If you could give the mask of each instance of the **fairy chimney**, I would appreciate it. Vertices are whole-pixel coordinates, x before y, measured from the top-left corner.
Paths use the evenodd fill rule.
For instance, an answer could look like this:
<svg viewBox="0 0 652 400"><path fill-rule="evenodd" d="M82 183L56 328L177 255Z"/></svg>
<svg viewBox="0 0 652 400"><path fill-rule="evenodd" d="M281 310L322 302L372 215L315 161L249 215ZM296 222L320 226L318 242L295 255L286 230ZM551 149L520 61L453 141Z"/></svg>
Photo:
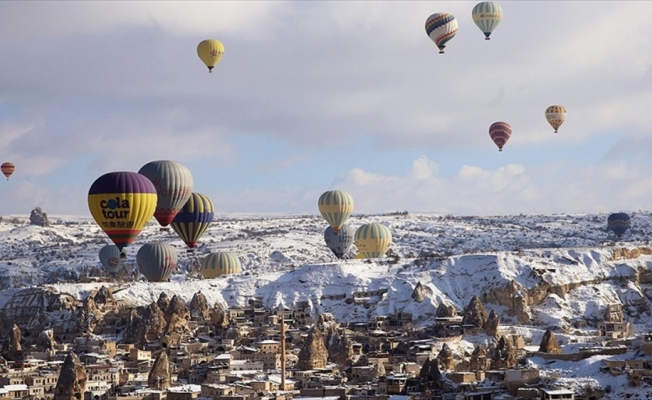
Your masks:
<svg viewBox="0 0 652 400"><path fill-rule="evenodd" d="M61 368L59 377L54 390L54 400L79 400L83 399L86 388L87 374L84 366L78 357L74 352L69 352Z"/></svg>
<svg viewBox="0 0 652 400"><path fill-rule="evenodd" d="M167 390L170 386L171 377L169 365L170 366L168 357L166 351L161 351L156 358L149 373L148 378L148 385L152 388L163 391Z"/></svg>
<svg viewBox="0 0 652 400"><path fill-rule="evenodd" d="M485 324L488 317L485 309L481 301L477 295L474 295L469 303L465 309L463 314L462 325L471 325L478 328L483 328Z"/></svg>
<svg viewBox="0 0 652 400"><path fill-rule="evenodd" d="M486 323L484 327L485 331L486 334L490 336L495 336L497 335L500 319L500 318L497 313L495 313L493 309L489 315L486 321Z"/></svg>
<svg viewBox="0 0 652 400"><path fill-rule="evenodd" d="M453 370L455 365L453 352L445 342L436 358L440 365L442 370L448 371Z"/></svg>
<svg viewBox="0 0 652 400"><path fill-rule="evenodd" d="M297 366L301 370L311 370L325 367L327 362L328 354L321 331L313 327L309 333L308 336L299 352Z"/></svg>
<svg viewBox="0 0 652 400"><path fill-rule="evenodd" d="M547 329L543 336L541 343L540 342L539 352L547 353L552 354L561 354L561 349L559 345L553 332L549 329Z"/></svg>

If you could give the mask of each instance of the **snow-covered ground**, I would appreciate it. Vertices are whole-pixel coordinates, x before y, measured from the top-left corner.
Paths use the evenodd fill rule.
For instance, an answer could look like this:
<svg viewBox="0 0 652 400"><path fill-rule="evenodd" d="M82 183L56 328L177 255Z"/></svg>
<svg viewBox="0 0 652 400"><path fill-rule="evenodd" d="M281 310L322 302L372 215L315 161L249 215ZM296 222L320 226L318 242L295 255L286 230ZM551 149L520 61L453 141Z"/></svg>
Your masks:
<svg viewBox="0 0 652 400"><path fill-rule="evenodd" d="M573 322L583 319L591 325L602 319L608 304L621 304L629 321L633 323L637 332L652 331L650 295L652 279L642 279L652 264L652 254L630 258L614 258L614 249L647 248L652 230L652 213L631 213L632 227L620 240L606 231L607 214L474 217L431 214L353 216L349 222L354 228L368 222L379 222L389 227L394 237L390 252L397 258L370 260L354 259L354 248L346 260L338 260L325 245L323 233L328 224L317 215L257 216L248 215L222 216L215 221L201 239L197 251L191 255L173 231L163 231L153 219L127 252L127 268L136 271L135 256L140 245L152 241L165 241L178 249L179 269L167 283L149 283L141 276L129 282L120 282L104 273L98 258L99 249L111 241L89 217L49 216L53 226L46 228L28 225L26 216L4 216L0 225L0 308L22 287L44 284L82 299L103 284L118 287L115 298L141 305L155 301L162 291L189 301L200 290L211 304L218 302L226 306L244 306L253 298L261 298L267 307L291 306L305 300L314 314L331 312L338 322L366 321L373 316L409 312L418 326L431 323L438 305L445 301L462 311L474 295L478 295L487 309L501 312L501 327L520 333L529 345L538 346L546 327L571 329ZM578 362L557 362L535 358L529 360L548 374L570 379L580 377L613 387L624 385L624 377L613 377L599 371L603 355ZM231 251L240 258L244 269L241 274L205 279L188 272L202 256L217 250ZM525 323L503 303L493 300L508 288L517 296L532 296L532 303L524 309L530 320ZM418 282L430 292L424 301L418 302L411 297ZM558 330L560 342L565 345L587 339L564 334ZM482 336L459 351L471 349L474 344L493 339ZM94 282L80 283L80 277L91 275ZM537 298L533 291L542 287L549 289ZM357 292L356 301L345 301L336 295L351 300Z"/></svg>

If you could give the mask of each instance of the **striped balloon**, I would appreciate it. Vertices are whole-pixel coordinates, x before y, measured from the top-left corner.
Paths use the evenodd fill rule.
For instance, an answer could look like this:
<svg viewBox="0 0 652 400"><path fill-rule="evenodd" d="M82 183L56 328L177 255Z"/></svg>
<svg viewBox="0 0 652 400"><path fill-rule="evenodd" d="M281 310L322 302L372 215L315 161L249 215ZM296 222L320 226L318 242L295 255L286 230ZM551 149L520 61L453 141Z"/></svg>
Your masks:
<svg viewBox="0 0 652 400"><path fill-rule="evenodd" d="M354 202L352 196L346 192L339 190L333 190L322 193L318 201L318 207L320 212L323 217L329 224L337 233L344 223L348 220L352 213L354 208Z"/></svg>
<svg viewBox="0 0 652 400"><path fill-rule="evenodd" d="M157 200L156 189L150 180L144 176L134 172L120 171L105 174L96 179L89 189L88 200L89 210L97 223L120 250L132 243L152 216L156 208Z"/></svg>
<svg viewBox="0 0 652 400"><path fill-rule="evenodd" d="M567 114L565 107L558 105L552 105L547 108L545 112L545 116L547 121L553 128L555 133L557 133L560 126L562 125L566 118Z"/></svg>
<svg viewBox="0 0 652 400"><path fill-rule="evenodd" d="M5 162L1 164L0 169L3 175L9 180L10 176L14 173L15 169L15 165L11 162Z"/></svg>
<svg viewBox="0 0 652 400"><path fill-rule="evenodd" d="M613 231L616 236L620 238L626 231L630 227L631 221L629 215L620 211L619 213L614 213L608 216L608 230Z"/></svg>
<svg viewBox="0 0 652 400"><path fill-rule="evenodd" d="M165 227L170 224L176 215L187 201L192 191L193 185L193 178L189 169L181 164L168 160L159 160L150 162L141 167L138 172L148 178L155 185L157 196L157 204L154 216L161 226Z"/></svg>
<svg viewBox="0 0 652 400"><path fill-rule="evenodd" d="M177 233L190 249L194 248L198 239L203 235L213 220L214 216L214 209L212 201L205 195L193 192L188 200L179 213L175 217L171 224L172 229Z"/></svg>
<svg viewBox="0 0 652 400"><path fill-rule="evenodd" d="M500 23L502 21L503 15L501 7L497 3L491 2L480 2L472 9L472 17L474 22L485 35L485 40L490 40L490 36L493 31Z"/></svg>
<svg viewBox="0 0 652 400"><path fill-rule="evenodd" d="M490 126L489 131L489 135L501 152L503 147L510 137L512 131L511 127L508 123L504 122L495 122Z"/></svg>
<svg viewBox="0 0 652 400"><path fill-rule="evenodd" d="M120 249L114 245L110 244L101 248L99 252L99 257L100 261L105 268L109 273L113 274L117 273L120 269L121 265L121 258L124 258L122 253Z"/></svg>
<svg viewBox="0 0 652 400"><path fill-rule="evenodd" d="M143 245L138 251L136 256L138 269L150 282L160 282L167 281L171 274L177 267L177 262L178 258L176 249L172 246L166 243L160 242L152 242Z"/></svg>
<svg viewBox="0 0 652 400"><path fill-rule="evenodd" d="M392 235L390 229L383 225L378 223L370 223L360 226L356 231L354 241L359 253L363 255L364 258L382 258L392 242Z"/></svg>
<svg viewBox="0 0 652 400"><path fill-rule="evenodd" d="M447 42L451 40L456 35L458 28L458 22L452 14L448 13L436 13L428 17L425 24L425 29L427 34L440 50L439 53L443 54Z"/></svg>
<svg viewBox="0 0 652 400"><path fill-rule="evenodd" d="M204 258L201 263L201 273L204 278L209 279L215 278L221 275L234 274L242 272L242 269L240 261L236 255L230 252L213 252Z"/></svg>
<svg viewBox="0 0 652 400"><path fill-rule="evenodd" d="M329 226L324 233L324 238L328 248L335 254L335 256L341 259L348 252L352 245L355 232L349 224L343 224L338 232L335 232L332 227Z"/></svg>

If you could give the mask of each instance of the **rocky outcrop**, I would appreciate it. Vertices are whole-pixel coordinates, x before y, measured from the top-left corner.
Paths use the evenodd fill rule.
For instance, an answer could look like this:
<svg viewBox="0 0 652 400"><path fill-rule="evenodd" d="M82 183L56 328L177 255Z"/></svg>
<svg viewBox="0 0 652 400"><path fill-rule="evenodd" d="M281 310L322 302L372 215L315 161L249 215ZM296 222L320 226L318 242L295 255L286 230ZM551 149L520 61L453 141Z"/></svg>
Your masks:
<svg viewBox="0 0 652 400"><path fill-rule="evenodd" d="M424 362L421 368L419 375L420 387L421 391L436 390L443 389L442 379L442 375L438 365L438 361L435 359L429 359Z"/></svg>
<svg viewBox="0 0 652 400"><path fill-rule="evenodd" d="M544 334L539 348L539 352L554 354L561 354L562 352L560 347L553 332L549 328Z"/></svg>
<svg viewBox="0 0 652 400"><path fill-rule="evenodd" d="M309 333L307 338L304 343L299 352L297 366L301 370L307 370L323 368L327 365L328 354L321 331L314 326Z"/></svg>
<svg viewBox="0 0 652 400"><path fill-rule="evenodd" d="M445 342L436 358L439 363L441 370L448 371L454 370L455 364L454 356L452 351L448 345Z"/></svg>
<svg viewBox="0 0 652 400"><path fill-rule="evenodd" d="M215 304L210 314L211 322L215 327L217 334L221 334L229 326L230 322L228 314L223 306L219 303L215 303Z"/></svg>
<svg viewBox="0 0 652 400"><path fill-rule="evenodd" d="M341 366L348 366L352 364L353 350L351 340L346 337L342 337L337 331L333 331L327 339L326 344L329 360Z"/></svg>
<svg viewBox="0 0 652 400"><path fill-rule="evenodd" d="M15 324L13 324L10 334L9 341L9 346L8 351L5 355L6 359L12 361L22 361L23 357L22 346L22 334L20 328Z"/></svg>
<svg viewBox="0 0 652 400"><path fill-rule="evenodd" d="M165 313L169 306L170 302L170 300L168 296L165 292L161 292L157 301L157 304L162 312Z"/></svg>
<svg viewBox="0 0 652 400"><path fill-rule="evenodd" d="M69 352L61 368L60 373L54 392L54 398L57 400L74 400L83 399L86 388L87 374L84 366L78 357L74 352Z"/></svg>
<svg viewBox="0 0 652 400"><path fill-rule="evenodd" d="M417 284L414 289L411 296L415 301L419 303L423 301L431 295L432 295L432 289L426 286L421 284L421 282L417 282Z"/></svg>
<svg viewBox="0 0 652 400"><path fill-rule="evenodd" d="M164 313L165 318L166 322L170 322L172 315L176 314L179 318L189 320L190 318L190 312L184 303L182 299L178 295L174 295L167 308Z"/></svg>
<svg viewBox="0 0 652 400"><path fill-rule="evenodd" d="M491 359L491 366L494 370L514 368L517 363L516 356L516 352L513 346L510 341L503 336L501 336L494 350L493 355Z"/></svg>
<svg viewBox="0 0 652 400"><path fill-rule="evenodd" d="M620 323L624 321L624 316L623 309L621 304L608 304L604 314L604 322L616 323Z"/></svg>
<svg viewBox="0 0 652 400"><path fill-rule="evenodd" d="M87 334L93 333L93 332L99 321L99 317L100 313L95 303L93 296L88 296L84 301L79 320L80 330L82 333Z"/></svg>
<svg viewBox="0 0 652 400"><path fill-rule="evenodd" d="M457 316L457 310L453 305L443 302L441 303L440 303L436 311L436 317L439 318L451 318Z"/></svg>
<svg viewBox="0 0 652 400"><path fill-rule="evenodd" d="M196 319L203 320L207 320L210 316L210 311L206 297L200 292L196 292L191 300L189 305L189 309L191 317Z"/></svg>
<svg viewBox="0 0 652 400"><path fill-rule="evenodd" d="M46 213L42 211L40 207L37 207L31 211L29 219L30 219L30 224L32 225L36 225L44 227L48 227L50 226L47 215Z"/></svg>
<svg viewBox="0 0 652 400"><path fill-rule="evenodd" d="M171 378L170 369L170 365L168 357L166 351L161 351L155 359L151 369L148 376L148 385L153 389L166 391L170 386Z"/></svg>
<svg viewBox="0 0 652 400"><path fill-rule="evenodd" d="M485 324L488 317L484 306L478 296L474 295L467 306L464 311L463 316L462 325L470 325L474 326L478 328L483 328Z"/></svg>
<svg viewBox="0 0 652 400"><path fill-rule="evenodd" d="M493 309L489 315L486 321L486 323L484 327L485 331L486 334L490 336L496 336L497 334L500 321L500 318L497 313L495 313Z"/></svg>
<svg viewBox="0 0 652 400"><path fill-rule="evenodd" d="M54 337L54 333L52 329L48 329L41 332L38 336L36 342L36 347L38 351L48 351L56 349L56 342Z"/></svg>
<svg viewBox="0 0 652 400"><path fill-rule="evenodd" d="M480 371L485 371L487 368L487 354L486 350L483 346L479 345L475 347L475 348L471 356L469 365L469 369L471 372Z"/></svg>
<svg viewBox="0 0 652 400"><path fill-rule="evenodd" d="M93 297L96 304L99 305L111 304L115 304L115 300L113 296L112 290L104 286L102 286L94 295Z"/></svg>
<svg viewBox="0 0 652 400"><path fill-rule="evenodd" d="M145 340L150 341L158 340L167 324L163 313L157 303L152 302L144 311L143 316L143 335Z"/></svg>

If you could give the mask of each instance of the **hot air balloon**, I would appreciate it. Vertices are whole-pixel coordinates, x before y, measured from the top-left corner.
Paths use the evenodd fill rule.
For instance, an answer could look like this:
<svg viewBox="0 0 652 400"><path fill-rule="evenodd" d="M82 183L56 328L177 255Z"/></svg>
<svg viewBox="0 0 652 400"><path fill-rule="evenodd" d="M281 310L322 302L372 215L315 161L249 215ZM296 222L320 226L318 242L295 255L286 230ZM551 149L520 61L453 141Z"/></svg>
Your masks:
<svg viewBox="0 0 652 400"><path fill-rule="evenodd" d="M428 17L425 24L425 29L427 34L440 50L439 53L443 54L447 42L453 38L457 32L458 28L458 24L457 21L453 15L449 13L436 13Z"/></svg>
<svg viewBox="0 0 652 400"><path fill-rule="evenodd" d="M121 265L121 258L126 258L126 257L117 246L110 244L101 248L99 252L99 258L102 264L109 273L113 274L117 273L120 269Z"/></svg>
<svg viewBox="0 0 652 400"><path fill-rule="evenodd" d="M133 172L122 171L107 173L96 179L89 189L88 204L91 213L97 223L120 250L132 243L153 215L157 201L156 189L148 178L140 174Z"/></svg>
<svg viewBox="0 0 652 400"><path fill-rule="evenodd" d="M142 167L138 172L148 178L155 185L157 196L157 204L154 216L161 226L165 227L170 224L176 215L188 200L192 192L193 184L193 178L189 169L181 164L168 160L151 161Z"/></svg>
<svg viewBox="0 0 652 400"><path fill-rule="evenodd" d="M236 255L230 252L213 252L201 260L201 274L206 279L210 279L215 278L221 275L241 273L242 269L240 261Z"/></svg>
<svg viewBox="0 0 652 400"><path fill-rule="evenodd" d="M325 241L328 247L335 255L337 257L341 259L348 252L352 245L355 233L354 229L347 224L343 224L337 233L330 226L325 230L324 237Z"/></svg>
<svg viewBox="0 0 652 400"><path fill-rule="evenodd" d="M491 2L480 2L472 9L472 17L474 22L485 35L485 40L490 40L490 36L493 31L501 22L503 15L501 7L497 3Z"/></svg>
<svg viewBox="0 0 652 400"><path fill-rule="evenodd" d="M352 196L346 192L338 190L332 190L323 193L318 200L318 207L320 212L323 217L329 224L335 232L338 232L341 226L346 222L353 212L354 204Z"/></svg>
<svg viewBox="0 0 652 400"><path fill-rule="evenodd" d="M613 231L616 236L620 238L630 226L631 222L629 215L625 213L620 212L618 213L614 213L608 216L608 221L607 219L608 226L608 230Z"/></svg>
<svg viewBox="0 0 652 400"><path fill-rule="evenodd" d="M179 213L175 217L171 224L172 229L177 233L190 249L192 251L196 245L197 240L202 236L212 221L214 216L214 209L213 204L207 196L199 193L192 193L190 197Z"/></svg>
<svg viewBox="0 0 652 400"><path fill-rule="evenodd" d="M378 223L370 223L360 226L356 231L354 241L359 253L363 255L366 258L382 258L392 242L392 235L390 229L383 225Z"/></svg>
<svg viewBox="0 0 652 400"><path fill-rule="evenodd" d="M547 108L545 112L545 116L547 121L553 128L555 133L557 133L560 126L562 125L566 118L567 114L565 107L558 105L552 105Z"/></svg>
<svg viewBox="0 0 652 400"><path fill-rule="evenodd" d="M7 179L8 180L10 179L9 178L13 173L15 169L15 167L13 163L9 162L5 162L1 164L0 169L1 171Z"/></svg>
<svg viewBox="0 0 652 400"><path fill-rule="evenodd" d="M224 48L223 44L219 41L214 39L207 39L200 42L197 47L197 53L202 62L208 67L209 73L211 73L213 68L219 63L222 58L224 54Z"/></svg>
<svg viewBox="0 0 652 400"><path fill-rule="evenodd" d="M152 242L143 245L138 251L136 256L138 269L146 278L149 282L158 282L167 281L171 274L177 267L177 252L175 248L169 244L162 242Z"/></svg>
<svg viewBox="0 0 652 400"><path fill-rule="evenodd" d="M489 131L489 135L501 152L503 147L510 137L512 132L511 127L508 123L504 122L495 122L490 126Z"/></svg>

